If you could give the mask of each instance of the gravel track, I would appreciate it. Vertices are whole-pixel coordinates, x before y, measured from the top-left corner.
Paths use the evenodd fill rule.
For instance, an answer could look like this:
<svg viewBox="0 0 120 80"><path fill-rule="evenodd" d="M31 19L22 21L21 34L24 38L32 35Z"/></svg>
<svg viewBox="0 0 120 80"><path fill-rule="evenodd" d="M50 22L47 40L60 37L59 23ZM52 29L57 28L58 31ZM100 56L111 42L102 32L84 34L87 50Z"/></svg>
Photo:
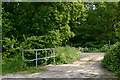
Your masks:
<svg viewBox="0 0 120 80"><path fill-rule="evenodd" d="M81 59L77 60L70 64L56 65L55 65L50 64L48 65L41 68L45 68L49 70L47 71L43 71L38 73L26 74L26 75L18 73L14 74L9 74L2 77L5 78L111 78L111 76L112 72L110 72L105 69L101 67L101 62L104 57L105 53L80 53L84 56Z"/></svg>

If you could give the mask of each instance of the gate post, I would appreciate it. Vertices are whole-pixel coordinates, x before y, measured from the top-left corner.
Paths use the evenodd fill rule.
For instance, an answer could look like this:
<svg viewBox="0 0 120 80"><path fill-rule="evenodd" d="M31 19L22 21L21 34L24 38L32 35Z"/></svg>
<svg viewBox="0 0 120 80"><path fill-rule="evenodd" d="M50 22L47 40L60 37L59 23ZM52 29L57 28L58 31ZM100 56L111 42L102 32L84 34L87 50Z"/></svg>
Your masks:
<svg viewBox="0 0 120 80"><path fill-rule="evenodd" d="M53 49L53 51L54 61L55 63L55 49Z"/></svg>
<svg viewBox="0 0 120 80"><path fill-rule="evenodd" d="M109 42L109 50L110 48L110 40Z"/></svg>
<svg viewBox="0 0 120 80"><path fill-rule="evenodd" d="M46 61L46 66L47 64L47 50L45 50L45 55L46 59L45 57Z"/></svg>
<svg viewBox="0 0 120 80"><path fill-rule="evenodd" d="M22 60L24 60L24 53L22 49Z"/></svg>
<svg viewBox="0 0 120 80"><path fill-rule="evenodd" d="M37 49L36 51L36 69L37 67Z"/></svg>

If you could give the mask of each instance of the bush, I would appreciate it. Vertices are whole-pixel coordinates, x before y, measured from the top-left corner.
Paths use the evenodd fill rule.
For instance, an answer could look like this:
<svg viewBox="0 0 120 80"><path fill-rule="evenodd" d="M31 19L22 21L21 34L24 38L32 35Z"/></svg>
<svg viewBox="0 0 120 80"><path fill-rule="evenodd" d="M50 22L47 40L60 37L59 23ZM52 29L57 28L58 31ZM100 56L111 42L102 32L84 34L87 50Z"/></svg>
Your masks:
<svg viewBox="0 0 120 80"><path fill-rule="evenodd" d="M17 57L15 56L19 55L20 51L19 53L20 49L18 46L18 44L17 40L8 38L7 37L3 39L5 40L1 41L3 42L3 44L2 48L3 46L2 51L3 53L2 54L3 64L4 62L7 63L7 60L9 62L13 61L13 57Z"/></svg>
<svg viewBox="0 0 120 80"><path fill-rule="evenodd" d="M81 56L80 52L79 54L78 51L76 48L68 46L64 46L66 47L60 47L56 49L56 57L57 55L56 59L56 63L54 64L63 64L66 63L64 64L69 63L75 60L80 58Z"/></svg>
<svg viewBox="0 0 120 80"><path fill-rule="evenodd" d="M78 47L78 50L82 52L107 52L109 48L108 44L105 44L104 46L98 49L98 48L91 47L87 47L83 48L84 47Z"/></svg>
<svg viewBox="0 0 120 80"><path fill-rule="evenodd" d="M24 38L26 39L22 42L19 42L17 39L13 38L13 39L5 37L3 40L3 49L2 47L3 54L2 55L3 63L8 63L14 60L15 58L15 57L19 56L18 59L19 60L23 59L22 58L22 54L21 56L22 53L22 50L27 49L28 50L37 49L41 48L39 49L44 48L43 41L42 39L41 41L41 37L31 36L32 37ZM28 58L31 58L31 56L28 56L31 54L26 54ZM32 54L30 55L35 56L34 54L36 53L32 52L30 53Z"/></svg>
<svg viewBox="0 0 120 80"><path fill-rule="evenodd" d="M99 50L101 52L107 52L108 51L110 46L107 44L103 45Z"/></svg>
<svg viewBox="0 0 120 80"><path fill-rule="evenodd" d="M102 61L102 65L105 69L106 68L111 71L116 72L116 75L119 74L120 68L120 42L119 42L115 43L115 44L111 46L110 51L109 49L103 60Z"/></svg>

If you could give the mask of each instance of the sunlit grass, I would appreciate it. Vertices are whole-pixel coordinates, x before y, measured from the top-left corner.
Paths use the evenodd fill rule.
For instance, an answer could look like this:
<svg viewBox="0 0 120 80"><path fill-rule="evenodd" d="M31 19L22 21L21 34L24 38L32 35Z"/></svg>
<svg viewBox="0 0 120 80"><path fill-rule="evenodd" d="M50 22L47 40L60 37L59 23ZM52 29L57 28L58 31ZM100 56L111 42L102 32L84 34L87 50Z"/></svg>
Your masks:
<svg viewBox="0 0 120 80"><path fill-rule="evenodd" d="M7 64L6 62L6 64L2 64L2 75L5 75L11 73L23 73L24 74L35 73L43 71L48 71L44 68L43 70L41 67L42 66L37 66L37 69L36 66L28 66L23 62L25 61L14 61L12 62Z"/></svg>

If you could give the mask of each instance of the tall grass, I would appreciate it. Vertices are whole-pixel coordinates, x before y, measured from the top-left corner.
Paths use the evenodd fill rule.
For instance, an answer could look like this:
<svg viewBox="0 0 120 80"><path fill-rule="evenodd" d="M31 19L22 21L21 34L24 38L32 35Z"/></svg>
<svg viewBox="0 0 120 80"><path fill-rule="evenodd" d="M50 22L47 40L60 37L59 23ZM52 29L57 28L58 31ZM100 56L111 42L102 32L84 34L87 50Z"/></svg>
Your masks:
<svg viewBox="0 0 120 80"><path fill-rule="evenodd" d="M65 64L69 63L73 61L81 58L81 54L78 52L81 52L76 49L76 48L68 46L64 46L66 47L60 47L56 49L56 57L57 55L56 59L56 63L54 64Z"/></svg>
<svg viewBox="0 0 120 80"><path fill-rule="evenodd" d="M4 75L10 73L16 73L17 72L25 74L38 72L45 71L47 70L45 69L41 69L39 65L36 69L36 66L27 66L27 65L24 61L20 60L21 61L13 61L7 64L3 64L2 67L2 75Z"/></svg>
<svg viewBox="0 0 120 80"><path fill-rule="evenodd" d="M18 61L14 60L14 61L7 63L3 63L2 66L2 74L11 73L22 71L26 70L27 68L26 69L26 64L21 60Z"/></svg>

